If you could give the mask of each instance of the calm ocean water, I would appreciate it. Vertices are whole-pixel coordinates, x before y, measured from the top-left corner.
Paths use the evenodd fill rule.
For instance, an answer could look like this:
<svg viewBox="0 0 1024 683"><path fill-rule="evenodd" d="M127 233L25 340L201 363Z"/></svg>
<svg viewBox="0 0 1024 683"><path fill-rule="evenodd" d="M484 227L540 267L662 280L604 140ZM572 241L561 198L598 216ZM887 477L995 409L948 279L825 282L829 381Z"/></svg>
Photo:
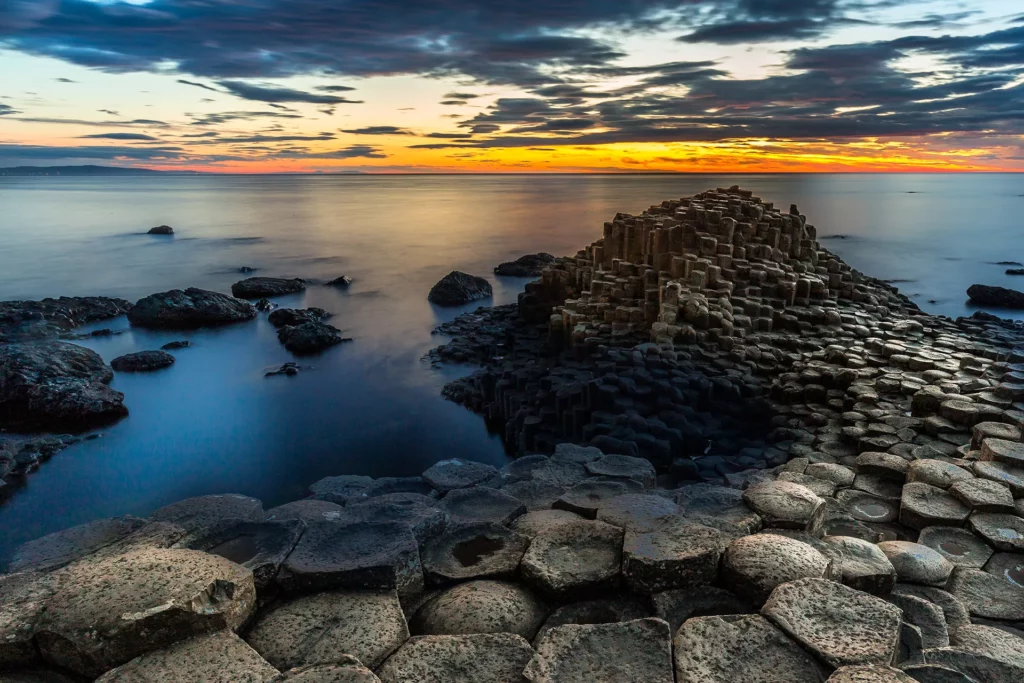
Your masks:
<svg viewBox="0 0 1024 683"><path fill-rule="evenodd" d="M20 542L91 519L122 514L145 515L157 507L188 496L232 491L257 496L268 507L302 497L312 481L334 474L414 475L445 457L465 457L501 465L506 458L501 444L478 417L439 398L440 389L458 370L434 370L420 358L443 338L430 336L432 327L476 306L440 310L425 301L430 286L453 268L488 277L495 285L494 304L513 302L525 281L491 276L495 264L537 251L568 255L601 236L602 224L618 211L638 212L655 202L736 183L785 206L795 202L822 236L845 235L822 243L871 276L909 281L898 285L927 311L953 316L970 314L964 290L974 282L1024 288L1024 279L1005 275L997 261L1024 261L1024 175L831 175L671 176L220 176L112 178L0 178L0 300L66 295L110 295L134 300L156 291L193 286L228 292L242 265L259 268L258 275L330 279L345 273L355 280L347 292L312 285L306 293L277 299L282 306L321 306L336 314L331 322L356 340L301 364L316 366L294 378L262 376L267 368L291 360L266 321L183 334L141 331L82 342L108 360L128 352L155 348L172 339L191 339L196 346L179 351L173 368L152 374L118 375L113 386L124 393L131 415L97 439L76 445L55 456L0 508L0 561ZM159 223L175 227L173 239L140 234ZM128 327L122 318L95 327Z"/></svg>

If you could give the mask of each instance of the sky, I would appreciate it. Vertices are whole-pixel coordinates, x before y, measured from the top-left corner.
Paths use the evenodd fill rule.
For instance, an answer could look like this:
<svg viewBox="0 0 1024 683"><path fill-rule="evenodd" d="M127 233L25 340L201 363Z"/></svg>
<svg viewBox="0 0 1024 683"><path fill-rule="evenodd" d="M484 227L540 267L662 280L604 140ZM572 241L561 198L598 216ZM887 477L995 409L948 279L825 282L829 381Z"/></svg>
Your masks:
<svg viewBox="0 0 1024 683"><path fill-rule="evenodd" d="M315 0L0 0L0 166L93 164L240 173L317 172L649 172L1024 171L1024 7L1019 0Z"/></svg>

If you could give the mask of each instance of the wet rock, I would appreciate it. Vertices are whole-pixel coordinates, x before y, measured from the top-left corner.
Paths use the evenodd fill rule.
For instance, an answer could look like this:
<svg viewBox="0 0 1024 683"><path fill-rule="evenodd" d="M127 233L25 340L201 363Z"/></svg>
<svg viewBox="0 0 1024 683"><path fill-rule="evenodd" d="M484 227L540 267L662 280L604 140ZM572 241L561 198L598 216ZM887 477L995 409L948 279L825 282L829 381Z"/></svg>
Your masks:
<svg viewBox="0 0 1024 683"><path fill-rule="evenodd" d="M1019 587L1024 588L1024 555L1013 553L995 553L984 566L984 571L999 577Z"/></svg>
<svg viewBox="0 0 1024 683"><path fill-rule="evenodd" d="M265 519L261 501L253 498L236 494L218 494L194 497L173 503L158 509L151 514L151 520L173 523L191 532L225 519L234 519L255 522Z"/></svg>
<svg viewBox="0 0 1024 683"><path fill-rule="evenodd" d="M268 377L283 375L293 377L300 373L301 366L294 362L287 362L274 369L266 371L263 376Z"/></svg>
<svg viewBox="0 0 1024 683"><path fill-rule="evenodd" d="M145 328L166 329L187 329L247 321L256 317L256 309L248 302L215 292L194 288L183 290L172 290L151 295L139 300L128 313L128 319L132 325Z"/></svg>
<svg viewBox="0 0 1024 683"><path fill-rule="evenodd" d="M152 235L173 235L174 231L172 227L167 225L161 225L154 227L150 228L147 232L147 234Z"/></svg>
<svg viewBox="0 0 1024 683"><path fill-rule="evenodd" d="M960 526L970 514L970 509L947 492L939 488L922 483L910 483L903 487L900 509L900 523L911 528L919 530L932 525Z"/></svg>
<svg viewBox="0 0 1024 683"><path fill-rule="evenodd" d="M845 536L827 536L824 541L834 546L841 552L840 569L841 580L846 586L877 595L882 595L890 592L896 580L896 570L882 550L877 545L857 538Z"/></svg>
<svg viewBox="0 0 1024 683"><path fill-rule="evenodd" d="M629 489L625 483L610 481L585 481L573 487L567 491L552 504L553 508L572 512L588 519L596 519L599 508L610 500L628 493Z"/></svg>
<svg viewBox="0 0 1024 683"><path fill-rule="evenodd" d="M596 518L600 521L625 529L648 531L661 528L678 520L679 507L669 499L658 495L637 493L621 495L603 501L597 511Z"/></svg>
<svg viewBox="0 0 1024 683"><path fill-rule="evenodd" d="M324 500L304 499L279 506L265 512L265 517L267 521L277 520L281 521L288 520L300 520L307 523L325 520L337 520L344 509L341 505Z"/></svg>
<svg viewBox="0 0 1024 683"><path fill-rule="evenodd" d="M536 654L524 669L523 676L534 683L593 683L597 681L644 681L648 683L674 683L670 633L667 622L652 618L622 623L589 625L566 625L549 630L538 644Z"/></svg>
<svg viewBox="0 0 1024 683"><path fill-rule="evenodd" d="M418 494L387 494L363 500L349 501L348 507L336 515L328 518L343 523L367 523L398 522L408 527L418 541L422 542L443 532L450 522L449 515L437 506L434 500Z"/></svg>
<svg viewBox="0 0 1024 683"><path fill-rule="evenodd" d="M805 578L783 584L775 589L761 611L764 616L830 666L837 667L852 665L886 665L892 662L898 645L901 616L899 609L883 600L827 580L812 578Z"/></svg>
<svg viewBox="0 0 1024 683"><path fill-rule="evenodd" d="M554 263L555 257L550 254L542 253L524 255L511 262L503 262L494 268L494 273L499 276L522 277L539 277L544 269Z"/></svg>
<svg viewBox="0 0 1024 683"><path fill-rule="evenodd" d="M719 562L726 543L722 534L718 530L707 527L694 525L670 525L663 529L652 531L626 530L622 552L622 573L627 586L634 592L642 594L652 594L670 589L689 588L714 583L717 577Z"/></svg>
<svg viewBox="0 0 1024 683"><path fill-rule="evenodd" d="M268 312L272 311L278 307L278 304L272 302L268 299L264 298L260 298L254 305L255 309L260 312Z"/></svg>
<svg viewBox="0 0 1024 683"><path fill-rule="evenodd" d="M622 562L623 531L617 527L596 521L583 520L547 529L534 537L522 559L521 570L524 579L544 594L561 599L618 587Z"/></svg>
<svg viewBox="0 0 1024 683"><path fill-rule="evenodd" d="M226 519L201 528L182 539L173 547L192 549L223 557L252 571L257 590L262 591L268 587L276 575L281 564L294 547L306 525L298 520L259 522Z"/></svg>
<svg viewBox="0 0 1024 683"><path fill-rule="evenodd" d="M175 357L165 351L157 350L137 352L120 356L111 361L111 367L117 372L149 372L169 367L175 362Z"/></svg>
<svg viewBox="0 0 1024 683"><path fill-rule="evenodd" d="M485 487L474 487L451 491L442 499L440 508L449 514L454 522L463 523L485 522L506 526L519 516L526 514L527 508L521 501L501 491Z"/></svg>
<svg viewBox="0 0 1024 683"><path fill-rule="evenodd" d="M276 327L292 326L299 325L309 322L318 322L329 318L331 314L322 308L311 307L303 309L281 308L271 312L266 320Z"/></svg>
<svg viewBox="0 0 1024 683"><path fill-rule="evenodd" d="M939 553L931 548L922 544L903 541L885 541L878 544L879 549L883 552L895 568L898 580L902 582L917 583L927 585L944 585L955 566Z"/></svg>
<svg viewBox="0 0 1024 683"><path fill-rule="evenodd" d="M637 599L625 597L617 597L574 602L560 607L550 615L534 639L534 645L538 644L550 629L571 624L583 625L628 622L653 616L650 606Z"/></svg>
<svg viewBox="0 0 1024 683"><path fill-rule="evenodd" d="M1024 619L1024 589L999 577L981 570L965 568L956 568L945 588L965 605L972 616L990 619L1015 621Z"/></svg>
<svg viewBox="0 0 1024 683"><path fill-rule="evenodd" d="M193 345L191 341L185 340L176 340L162 345L160 348L165 351L176 350L190 347Z"/></svg>
<svg viewBox="0 0 1024 683"><path fill-rule="evenodd" d="M371 668L377 667L408 638L409 632L397 594L393 591L328 591L277 604L258 618L246 637L249 644L265 659L280 670L301 666L333 663L343 659L345 655L352 655Z"/></svg>
<svg viewBox="0 0 1024 683"><path fill-rule="evenodd" d="M277 674L276 670L235 634L229 631L221 631L183 641L162 649L146 653L119 667L108 672L98 679L96 683L135 683L141 681L149 683L175 683L186 680L201 681L212 683L261 682L269 680Z"/></svg>
<svg viewBox="0 0 1024 683"><path fill-rule="evenodd" d="M675 633L683 622L695 617L748 614L754 612L751 607L728 590L708 585L704 585L693 588L669 590L651 595L651 601L654 608L654 615L669 623L671 632Z"/></svg>
<svg viewBox="0 0 1024 683"><path fill-rule="evenodd" d="M406 525L397 522L343 524L332 521L320 521L309 524L296 546L281 566L277 579L278 583L289 592L326 590L335 588L358 589L395 589L402 598L415 595L423 589L423 576L416 539Z"/></svg>
<svg viewBox="0 0 1024 683"><path fill-rule="evenodd" d="M460 306L476 300L492 297L492 287L487 280L458 271L452 271L433 286L428 294L428 301L440 306Z"/></svg>
<svg viewBox="0 0 1024 683"><path fill-rule="evenodd" d="M972 568L982 568L994 552L992 548L967 530L951 527L934 526L923 529L917 542L934 550L947 560L954 565Z"/></svg>
<svg viewBox="0 0 1024 683"><path fill-rule="evenodd" d="M756 605L762 605L775 588L781 584L808 577L819 578L825 576L830 568L830 561L816 549L805 543L768 532L736 539L727 546L722 561L722 585L728 586L738 595Z"/></svg>
<svg viewBox="0 0 1024 683"><path fill-rule="evenodd" d="M1024 552L1024 519L1011 514L974 513L967 524L972 531L998 550L1017 553Z"/></svg>
<svg viewBox="0 0 1024 683"><path fill-rule="evenodd" d="M56 582L52 576L29 572L0 575L0 672L22 666L28 666L38 660L38 653L33 638L36 625L44 611L46 602L56 590Z"/></svg>
<svg viewBox="0 0 1024 683"><path fill-rule="evenodd" d="M53 339L87 323L117 317L129 311L132 305L126 300L105 297L61 297L47 298L37 301L0 301L0 343L9 343Z"/></svg>
<svg viewBox="0 0 1024 683"><path fill-rule="evenodd" d="M1024 307L1024 293L1011 289L1002 287L973 284L968 288L967 293L972 303L983 306L992 306L1015 309Z"/></svg>
<svg viewBox="0 0 1024 683"><path fill-rule="evenodd" d="M242 299L256 299L294 293L305 290L305 281L295 278L251 277L235 283L231 286L232 295Z"/></svg>
<svg viewBox="0 0 1024 683"><path fill-rule="evenodd" d="M530 539L500 526L491 524L479 524L451 529L424 544L421 553L423 566L428 582L438 585L474 578L510 579L515 577L524 553L530 543Z"/></svg>
<svg viewBox="0 0 1024 683"><path fill-rule="evenodd" d="M522 680L522 671L534 655L534 651L524 639L515 634L474 634L467 635L423 636L411 638L381 666L377 673L383 683L517 683Z"/></svg>
<svg viewBox="0 0 1024 683"><path fill-rule="evenodd" d="M605 455L605 457L586 463L585 467L592 476L602 476L635 481L647 488L651 488L655 485L656 473L654 466L647 460L630 456L628 455Z"/></svg>
<svg viewBox="0 0 1024 683"><path fill-rule="evenodd" d="M680 509L680 516L695 524L699 524L716 528L733 537L750 534L759 530L762 525L760 517L748 507L744 500L744 492L731 488L701 484L695 484L678 489L676 499Z"/></svg>
<svg viewBox="0 0 1024 683"><path fill-rule="evenodd" d="M440 461L423 473L423 478L435 489L443 494L453 490L466 488L480 484L496 476L499 472L493 466L477 462L455 458L447 460Z"/></svg>
<svg viewBox="0 0 1024 683"><path fill-rule="evenodd" d="M24 544L17 548L12 555L8 565L8 571L12 573L27 571L47 571L67 565L76 560L91 554L124 538L146 524L146 520L129 516L98 520L52 533Z"/></svg>
<svg viewBox="0 0 1024 683"><path fill-rule="evenodd" d="M530 641L535 636L548 614L546 606L526 588L514 583L484 580L464 583L445 590L421 607L411 622L412 632L417 635L455 635L479 633L514 633Z"/></svg>
<svg viewBox="0 0 1024 683"><path fill-rule="evenodd" d="M346 288L351 285L353 281L351 277L344 275L338 277L331 280L326 283L327 286Z"/></svg>
<svg viewBox="0 0 1024 683"><path fill-rule="evenodd" d="M817 682L825 681L827 675L823 667L811 656L766 619L758 615L699 616L683 623L674 638L674 662L677 683L735 683L739 681L759 681L764 683Z"/></svg>
<svg viewBox="0 0 1024 683"><path fill-rule="evenodd" d="M824 501L807 488L798 484L782 481L765 481L749 487L743 494L743 500L760 518L765 528L799 529L813 532L820 529L824 516Z"/></svg>
<svg viewBox="0 0 1024 683"><path fill-rule="evenodd" d="M281 327L277 333L278 338L287 350L297 355L305 355L319 353L335 345L352 340L341 335L341 331L329 324L311 321L296 325Z"/></svg>
<svg viewBox="0 0 1024 683"><path fill-rule="evenodd" d="M19 428L82 429L109 423L127 415L122 393L108 387L113 378L113 372L94 351L67 342L45 341L0 345L0 422L6 426Z"/></svg>
<svg viewBox="0 0 1024 683"><path fill-rule="evenodd" d="M501 491L519 500L526 506L528 511L541 511L550 510L555 502L567 491L566 487L542 481L529 480L516 482L502 486Z"/></svg>
<svg viewBox="0 0 1024 683"><path fill-rule="evenodd" d="M316 499L328 501L340 505L367 499L369 490L373 483L373 479L367 476L357 475L341 475L337 476L326 477L315 482L309 487L309 491Z"/></svg>
<svg viewBox="0 0 1024 683"><path fill-rule="evenodd" d="M252 573L223 558L189 550L142 548L120 555L90 558L59 570L57 591L46 602L46 610L36 626L37 640L42 657L52 664L88 676L97 676L140 655L189 637L223 629L238 629L255 610L256 594Z"/></svg>

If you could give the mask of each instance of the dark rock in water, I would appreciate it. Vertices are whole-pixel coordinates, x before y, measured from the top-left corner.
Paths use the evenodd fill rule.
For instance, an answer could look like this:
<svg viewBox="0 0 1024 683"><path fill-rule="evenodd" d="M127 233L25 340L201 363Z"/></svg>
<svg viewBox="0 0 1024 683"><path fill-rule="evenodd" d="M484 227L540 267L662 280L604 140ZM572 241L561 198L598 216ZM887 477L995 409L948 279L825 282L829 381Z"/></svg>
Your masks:
<svg viewBox="0 0 1024 683"><path fill-rule="evenodd" d="M1015 261L999 261L994 263L996 265L1015 266L1024 266L1022 263Z"/></svg>
<svg viewBox="0 0 1024 683"><path fill-rule="evenodd" d="M173 355L161 350L155 351L144 351L123 355L111 361L111 367L118 372L147 372L162 369L170 366L176 361Z"/></svg>
<svg viewBox="0 0 1024 683"><path fill-rule="evenodd" d="M232 294L237 297L247 299L257 299L263 297L276 296L293 293L305 290L305 282L300 279L275 278L267 277L253 277L234 283L231 288Z"/></svg>
<svg viewBox="0 0 1024 683"><path fill-rule="evenodd" d="M151 228L147 232L147 234L154 235L173 235L174 231L172 227L167 225L162 225Z"/></svg>
<svg viewBox="0 0 1024 683"><path fill-rule="evenodd" d="M996 306L1007 308L1024 308L1024 292L1001 287L975 284L968 288L967 293L973 303L980 305Z"/></svg>
<svg viewBox="0 0 1024 683"><path fill-rule="evenodd" d="M123 404L123 394L108 387L114 373L94 351L66 342L34 342L28 343L0 345L0 424L7 426L78 429L111 422L128 414Z"/></svg>
<svg viewBox="0 0 1024 683"><path fill-rule="evenodd" d="M1024 275L1024 268L1012 268L1006 270L1004 274L1011 275Z"/></svg>
<svg viewBox="0 0 1024 683"><path fill-rule="evenodd" d="M125 313L133 307L127 300L104 297L61 297L43 299L39 301L10 301L0 302L0 343L44 339L54 339L78 326L91 322L116 317Z"/></svg>
<svg viewBox="0 0 1024 683"><path fill-rule="evenodd" d="M349 286L352 282L352 278L345 275L343 275L326 283L328 286L345 287Z"/></svg>
<svg viewBox="0 0 1024 683"><path fill-rule="evenodd" d="M552 254L543 253L531 254L525 255L511 262L504 262L494 268L494 273L501 276L524 277L539 277L544 268L554 263L555 258Z"/></svg>
<svg viewBox="0 0 1024 683"><path fill-rule="evenodd" d="M975 311L970 317L971 319L978 320L985 322L992 322L999 323L1003 320L997 316L987 312L983 311Z"/></svg>
<svg viewBox="0 0 1024 683"><path fill-rule="evenodd" d="M186 340L178 340L176 341L169 342L161 346L161 350L173 350L191 347L193 342Z"/></svg>
<svg viewBox="0 0 1024 683"><path fill-rule="evenodd" d="M267 371L264 376L268 377L280 375L294 376L298 374L300 369L299 365L293 362L287 362L275 370Z"/></svg>
<svg viewBox="0 0 1024 683"><path fill-rule="evenodd" d="M148 296L138 301L129 313L128 318L132 325L148 328L186 329L245 321L256 317L256 309L249 303L220 293L194 288L183 290L172 290Z"/></svg>
<svg viewBox="0 0 1024 683"><path fill-rule="evenodd" d="M331 314L321 308L311 307L304 309L300 309L284 308L273 311L268 317L268 321L276 327L299 325L308 322L317 322L328 318Z"/></svg>
<svg viewBox="0 0 1024 683"><path fill-rule="evenodd" d="M488 280L457 271L452 271L432 287L428 295L428 301L441 306L457 306L492 296L492 288Z"/></svg>
<svg viewBox="0 0 1024 683"><path fill-rule="evenodd" d="M278 331L278 340L291 352L297 354L309 354L318 352L337 344L352 340L341 336L340 330L330 325L316 321L309 321L302 324L282 327Z"/></svg>
<svg viewBox="0 0 1024 683"><path fill-rule="evenodd" d="M278 304L272 302L265 298L260 298L254 306L258 311L262 312L266 312L271 311L277 308Z"/></svg>
<svg viewBox="0 0 1024 683"><path fill-rule="evenodd" d="M238 269L238 273L247 274L254 272L259 269L255 268L256 267L243 266Z"/></svg>

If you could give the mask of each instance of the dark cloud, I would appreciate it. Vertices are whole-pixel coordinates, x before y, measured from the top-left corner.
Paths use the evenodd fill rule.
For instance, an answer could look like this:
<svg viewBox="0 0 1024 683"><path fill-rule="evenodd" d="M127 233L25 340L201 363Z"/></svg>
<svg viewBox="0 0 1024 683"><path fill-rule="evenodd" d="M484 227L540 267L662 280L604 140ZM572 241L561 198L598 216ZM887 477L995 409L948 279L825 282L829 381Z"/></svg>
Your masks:
<svg viewBox="0 0 1024 683"><path fill-rule="evenodd" d="M354 129L344 129L340 132L351 134L362 135L412 135L413 133L406 129L394 126L381 125L379 126L372 126Z"/></svg>
<svg viewBox="0 0 1024 683"><path fill-rule="evenodd" d="M0 116L5 115L11 115L20 113L19 111L8 105L0 103Z"/></svg>
<svg viewBox="0 0 1024 683"><path fill-rule="evenodd" d="M230 137L224 136L220 137L215 141L218 143L260 143L290 141L316 141L331 140L337 137L332 133L327 132L315 135L263 135L241 136Z"/></svg>
<svg viewBox="0 0 1024 683"><path fill-rule="evenodd" d="M357 88L341 85L326 85L324 86L317 86L317 90L328 92L344 92L353 91Z"/></svg>
<svg viewBox="0 0 1024 683"><path fill-rule="evenodd" d="M198 115L189 115L194 117L190 125L217 125L231 121L242 120L258 120L266 118L291 119L301 119L302 115L272 112L233 111Z"/></svg>
<svg viewBox="0 0 1024 683"><path fill-rule="evenodd" d="M387 154L374 147L365 145L353 145L348 147L326 152L321 152L311 153L304 151L299 151L295 154L300 158L309 159L338 159L367 158L380 159L387 158Z"/></svg>
<svg viewBox="0 0 1024 683"><path fill-rule="evenodd" d="M113 116L117 116L121 115L117 111L108 109L99 109L98 112L107 114Z"/></svg>
<svg viewBox="0 0 1024 683"><path fill-rule="evenodd" d="M891 4L889 0L734 0L711 4L697 29L678 38L682 41L692 43L737 44L767 42L781 42L814 38L843 24L866 23L858 17L868 9Z"/></svg>
<svg viewBox="0 0 1024 683"><path fill-rule="evenodd" d="M178 83L184 84L200 88L214 92L220 93L221 91L208 85L201 83L184 79L177 79Z"/></svg>
<svg viewBox="0 0 1024 683"><path fill-rule="evenodd" d="M466 100L441 100L440 104L449 106L456 105L464 105L468 103Z"/></svg>
<svg viewBox="0 0 1024 683"><path fill-rule="evenodd" d="M19 117L17 120L25 122L37 123L79 125L88 126L106 127L123 126L158 127L166 127L168 124L164 121L149 119L113 120L100 121L54 117Z"/></svg>
<svg viewBox="0 0 1024 683"><path fill-rule="evenodd" d="M113 132L111 133L101 133L79 136L79 138L86 139L103 139L129 141L137 140L138 141L155 141L159 139L149 135L137 133Z"/></svg>
<svg viewBox="0 0 1024 683"><path fill-rule="evenodd" d="M468 100L480 97L480 95L472 93L464 92L449 92L444 95L445 99L460 100Z"/></svg>
<svg viewBox="0 0 1024 683"><path fill-rule="evenodd" d="M967 11L957 12L942 15L938 14L927 14L917 19L902 21L895 24L896 27L907 29L938 28L945 28L955 26L967 19L981 13L976 10L971 10Z"/></svg>
<svg viewBox="0 0 1024 683"><path fill-rule="evenodd" d="M78 82L68 78L60 77L61 78L57 78L53 79L57 82L66 83L76 83Z"/></svg>
<svg viewBox="0 0 1024 683"><path fill-rule="evenodd" d="M217 83L233 94L244 99L273 103L279 103L283 102L324 104L329 105L362 103L358 100L351 100L334 95L326 95L306 92L284 87L261 85L232 80L224 80Z"/></svg>
<svg viewBox="0 0 1024 683"><path fill-rule="evenodd" d="M42 146L0 143L0 159L35 160L44 160L53 161L63 159L71 159L80 160L85 159L108 160L120 159L137 160L148 160L180 157L183 151L181 147L135 147L113 146Z"/></svg>

